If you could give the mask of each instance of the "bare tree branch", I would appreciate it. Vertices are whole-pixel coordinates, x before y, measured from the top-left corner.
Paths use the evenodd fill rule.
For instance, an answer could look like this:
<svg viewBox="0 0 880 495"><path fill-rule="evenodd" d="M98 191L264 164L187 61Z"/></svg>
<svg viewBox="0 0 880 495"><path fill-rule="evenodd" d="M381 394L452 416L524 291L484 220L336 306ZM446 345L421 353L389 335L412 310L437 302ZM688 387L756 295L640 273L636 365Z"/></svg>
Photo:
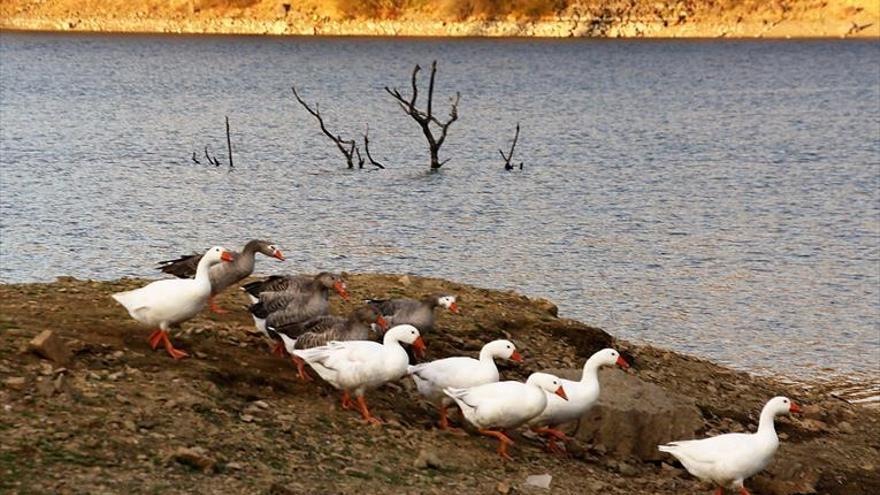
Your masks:
<svg viewBox="0 0 880 495"><path fill-rule="evenodd" d="M337 135L333 135L326 127L320 113L319 104L315 104L314 110L300 97L294 85L291 88L296 99L310 114L316 118L323 133L334 142L341 153L345 156L348 168L350 169L354 168L354 155L356 151L360 161L363 162L357 149L355 140L346 140Z"/></svg>
<svg viewBox="0 0 880 495"><path fill-rule="evenodd" d="M228 151L228 160L230 168L234 168L233 163L232 151L230 135L230 128L228 116L226 116L225 119L226 128L226 132Z"/></svg>
<svg viewBox="0 0 880 495"><path fill-rule="evenodd" d="M396 88L392 89L386 86L385 90L395 99L407 115L413 118L421 127L429 146L432 170L439 169L449 160L439 161L439 150L447 136L450 125L458 119L457 109L461 94L457 92L452 101L448 120L443 122L433 116L433 97L437 63L435 59L432 63L430 72L426 109L422 111L416 107L418 95L418 74L421 69L419 65L414 66L411 80L412 92L412 97L407 101ZM435 130L431 128L431 123L439 128L439 138L434 136Z"/></svg>
<svg viewBox="0 0 880 495"><path fill-rule="evenodd" d="M365 131L363 136L365 153L371 164L379 169L385 169L385 166L379 162L373 159L370 153L369 146L369 137L368 139L369 127L367 123L365 126Z"/></svg>
<svg viewBox="0 0 880 495"><path fill-rule="evenodd" d="M219 166L219 162L215 157L213 158L209 155L208 151L208 147L209 146L205 145L204 152L207 159L210 164L217 166Z"/></svg>
<svg viewBox="0 0 880 495"><path fill-rule="evenodd" d="M520 131L520 125L521 124L517 123L514 138L511 145L510 149L507 155L499 148L499 152L505 161L504 168L509 171L514 169L514 165L511 162L517 142ZM523 169L523 164L520 162L520 169Z"/></svg>

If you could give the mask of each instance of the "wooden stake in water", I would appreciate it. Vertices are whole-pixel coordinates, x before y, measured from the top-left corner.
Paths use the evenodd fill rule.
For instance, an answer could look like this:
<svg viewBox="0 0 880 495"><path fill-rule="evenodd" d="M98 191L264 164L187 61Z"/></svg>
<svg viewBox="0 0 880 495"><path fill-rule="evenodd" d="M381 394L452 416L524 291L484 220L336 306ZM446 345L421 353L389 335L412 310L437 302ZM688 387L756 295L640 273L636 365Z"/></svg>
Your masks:
<svg viewBox="0 0 880 495"><path fill-rule="evenodd" d="M231 144L229 119L227 115L225 119L226 129L226 135L227 139L228 153L229 167L233 169L233 161Z"/></svg>

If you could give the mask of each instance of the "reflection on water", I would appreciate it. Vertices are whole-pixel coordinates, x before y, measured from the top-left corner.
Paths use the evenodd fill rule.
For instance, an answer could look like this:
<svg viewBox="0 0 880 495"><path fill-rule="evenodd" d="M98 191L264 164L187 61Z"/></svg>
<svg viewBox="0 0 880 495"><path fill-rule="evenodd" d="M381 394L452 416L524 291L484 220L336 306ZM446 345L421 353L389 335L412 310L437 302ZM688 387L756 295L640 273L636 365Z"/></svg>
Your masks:
<svg viewBox="0 0 880 495"><path fill-rule="evenodd" d="M625 338L671 347L746 369L799 379L838 376L876 381L880 356L880 195L880 84L876 70L880 44L868 42L595 42L467 40L439 41L403 40L66 36L4 34L0 40L2 96L2 166L0 279L8 282L50 279L60 275L106 279L129 275L154 276L153 261L218 243L237 247L252 236L274 240L290 255L283 269L410 272L545 296L558 302L563 315L591 322ZM437 108L455 90L462 91L461 114L441 154L453 160L438 174L427 173L427 151L419 130L381 89L387 84L406 87L411 64L439 59ZM389 171L346 171L340 156L288 94L294 80L308 101L320 102L329 127L353 136L369 121L372 151ZM237 157L235 171L192 164L190 155L208 144L222 161L225 153L223 115L230 115ZM507 146L517 120L523 124L517 159L527 162L524 172L504 173L496 148ZM268 259L257 266L264 273L283 267Z"/></svg>

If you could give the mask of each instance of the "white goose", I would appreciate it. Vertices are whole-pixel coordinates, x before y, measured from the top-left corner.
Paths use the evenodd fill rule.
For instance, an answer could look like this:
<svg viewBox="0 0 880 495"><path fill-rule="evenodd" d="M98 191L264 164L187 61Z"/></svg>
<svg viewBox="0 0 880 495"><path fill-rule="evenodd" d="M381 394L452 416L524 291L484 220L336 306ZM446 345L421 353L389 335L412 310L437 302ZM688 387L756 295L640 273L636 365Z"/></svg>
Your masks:
<svg viewBox="0 0 880 495"><path fill-rule="evenodd" d="M526 383L511 381L491 383L463 389L448 388L443 391L458 404L465 418L478 429L479 433L497 438L500 442L498 452L502 458L511 459L507 451L508 445L512 445L513 441L499 429L515 428L524 424L541 413L547 404L547 391L566 399L566 393L558 377L544 373L532 373Z"/></svg>
<svg viewBox="0 0 880 495"><path fill-rule="evenodd" d="M150 345L155 350L160 342L164 343L165 349L173 358L178 359L188 356L186 352L174 348L168 337L168 330L193 317L205 306L211 294L211 285L209 277L209 268L220 261L232 261L232 254L221 247L217 246L209 249L199 261L195 277L191 279L169 279L156 281L138 289L112 294L113 298L126 308L132 318L146 325L159 327L149 338Z"/></svg>
<svg viewBox="0 0 880 495"><path fill-rule="evenodd" d="M724 487L738 489L741 495L750 495L743 485L745 479L763 470L771 460L778 446L778 439L774 425L774 417L781 414L801 412L799 407L786 397L778 396L768 401L761 412L757 433L730 433L704 439L679 441L659 446L659 450L674 455L691 474L701 479L719 485L715 495L722 495Z"/></svg>
<svg viewBox="0 0 880 495"><path fill-rule="evenodd" d="M466 357L452 357L419 364L408 367L407 373L411 375L420 394L438 407L440 414L439 429L444 430L449 428L447 413L448 406L454 403L453 399L443 393L444 388L466 388L499 381L499 373L494 359L499 358L522 362L522 356L517 352L513 343L507 340L495 340L484 345L478 359Z"/></svg>
<svg viewBox="0 0 880 495"><path fill-rule="evenodd" d="M615 349L606 348L593 354L585 363L581 380L577 381L560 379L568 397L568 401L548 393L547 405L543 412L529 422L529 426L537 433L547 436L548 440L547 447L551 452L563 452L555 443L556 438L562 441L568 440L566 435L555 427L567 422L578 420L598 401L600 386L598 378L598 370L603 366L618 365L625 369L630 366Z"/></svg>
<svg viewBox="0 0 880 495"><path fill-rule="evenodd" d="M327 345L308 349L295 349L295 340L281 333L287 352L306 361L326 382L343 391L342 406L346 410L352 406L350 393L356 397L359 410L365 420L374 424L381 424L380 420L372 416L368 409L363 395L366 391L398 379L406 374L409 358L401 343L411 344L418 353L424 352L425 345L418 330L410 325L399 325L392 328L385 333L382 344L370 341L355 341L331 342Z"/></svg>

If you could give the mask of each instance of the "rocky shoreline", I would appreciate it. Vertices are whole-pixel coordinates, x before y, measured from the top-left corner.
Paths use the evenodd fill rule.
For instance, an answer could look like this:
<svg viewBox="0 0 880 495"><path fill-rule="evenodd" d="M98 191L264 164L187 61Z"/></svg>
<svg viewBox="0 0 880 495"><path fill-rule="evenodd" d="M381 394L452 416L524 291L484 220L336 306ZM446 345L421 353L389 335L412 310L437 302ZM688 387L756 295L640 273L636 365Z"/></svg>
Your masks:
<svg viewBox="0 0 880 495"><path fill-rule="evenodd" d="M500 463L490 439L449 435L434 429L434 411L419 402L408 379L378 391L370 398L373 411L388 423L380 428L365 426L354 414L338 409L336 394L326 387L298 382L293 365L269 354L267 343L255 334L241 294L230 289L218 301L232 313L220 316L205 313L191 321L174 341L194 357L178 362L148 348L147 335L108 295L143 284L141 280L101 282L62 278L53 283L0 285L0 434L0 487L13 493L226 492L267 493L373 493L393 487L396 493L633 493L677 494L710 491L655 449L658 442L724 432L754 430L763 401L782 393L804 405L805 415L778 419L781 447L769 469L746 483L754 494L790 495L800 493L865 494L880 492L880 410L853 405L829 395L825 389L757 377L665 350L619 341L600 329L560 317L553 302L417 276L351 274L346 277L353 300L446 291L458 293L462 315L440 314L437 331L426 337L429 359L476 352L484 341L503 337L513 340L526 356L525 364L503 364L502 376L519 380L535 370L553 370L563 375L577 373L587 356L602 347L616 346L633 365L629 371L603 370L601 403L580 421L566 458L546 454L537 440L517 435L513 462ZM535 475L550 475L550 490L535 487L526 480ZM348 310L334 300L334 313Z"/></svg>
<svg viewBox="0 0 880 495"><path fill-rule="evenodd" d="M35 2L31 0L10 0L0 5L0 29L8 30L122 33L159 33L346 36L470 37L625 38L803 38L880 37L880 11L876 4L866 0L804 1L743 4L720 7L711 2L598 2L594 8L570 9L549 18L472 18L452 20L417 12L404 14L394 19L351 17L332 11L298 11L291 3L263 1L246 8L197 7L201 2L150 2L102 8L94 2Z"/></svg>

